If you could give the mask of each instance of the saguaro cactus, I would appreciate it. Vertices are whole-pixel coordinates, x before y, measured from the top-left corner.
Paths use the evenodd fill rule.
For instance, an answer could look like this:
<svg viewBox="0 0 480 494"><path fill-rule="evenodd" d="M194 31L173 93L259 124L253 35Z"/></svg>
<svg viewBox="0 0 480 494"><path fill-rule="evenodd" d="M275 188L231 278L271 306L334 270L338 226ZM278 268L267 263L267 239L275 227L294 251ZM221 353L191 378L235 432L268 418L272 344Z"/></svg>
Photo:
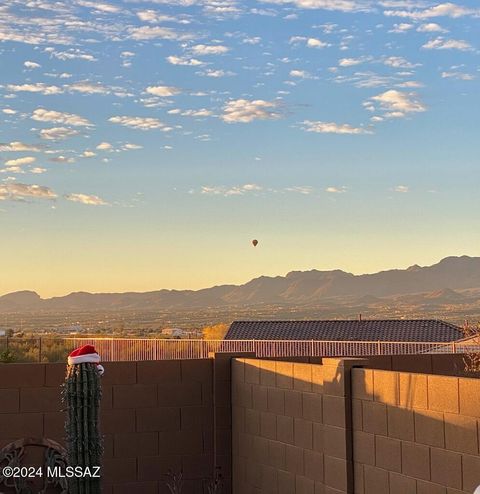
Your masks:
<svg viewBox="0 0 480 494"><path fill-rule="evenodd" d="M100 467L103 450L103 443L99 428L99 408L101 396L101 390L100 377L104 370L99 364L100 358L92 346L88 345L70 353L63 393L63 400L67 408L66 433L66 443L68 467L74 470L74 475L68 477L69 489L69 494L101 494L101 488L98 467Z"/></svg>

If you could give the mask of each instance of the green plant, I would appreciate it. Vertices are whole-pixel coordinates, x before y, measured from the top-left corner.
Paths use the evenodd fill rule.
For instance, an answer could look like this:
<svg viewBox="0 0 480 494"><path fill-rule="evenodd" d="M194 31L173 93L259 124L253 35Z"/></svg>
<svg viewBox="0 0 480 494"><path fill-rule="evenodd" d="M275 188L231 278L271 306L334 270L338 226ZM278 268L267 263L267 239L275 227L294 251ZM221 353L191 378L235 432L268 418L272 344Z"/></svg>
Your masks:
<svg viewBox="0 0 480 494"><path fill-rule="evenodd" d="M0 362L5 363L11 363L16 361L17 360L15 354L8 348L0 352Z"/></svg>
<svg viewBox="0 0 480 494"><path fill-rule="evenodd" d="M97 365L92 363L83 363L68 366L63 391L63 401L67 408L66 435L67 463L71 467L80 467L84 473L88 467L92 473L101 465L101 459L103 451L103 445L99 430L99 407L101 396L100 374L97 369ZM69 478L69 494L101 494L100 478L92 476L82 476Z"/></svg>

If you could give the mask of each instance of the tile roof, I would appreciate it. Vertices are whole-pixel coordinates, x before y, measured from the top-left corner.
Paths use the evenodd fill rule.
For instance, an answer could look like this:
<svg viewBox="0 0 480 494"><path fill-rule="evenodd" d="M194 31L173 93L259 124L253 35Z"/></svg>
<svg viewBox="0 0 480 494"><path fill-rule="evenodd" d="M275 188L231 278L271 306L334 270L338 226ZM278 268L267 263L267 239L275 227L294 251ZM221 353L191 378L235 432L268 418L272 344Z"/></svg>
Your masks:
<svg viewBox="0 0 480 494"><path fill-rule="evenodd" d="M232 323L224 339L235 340L255 339L262 340L303 340L338 341L388 341L411 342L448 342L463 339L463 334L460 328L452 324L438 320L370 320L308 320L286 321L236 321Z"/></svg>

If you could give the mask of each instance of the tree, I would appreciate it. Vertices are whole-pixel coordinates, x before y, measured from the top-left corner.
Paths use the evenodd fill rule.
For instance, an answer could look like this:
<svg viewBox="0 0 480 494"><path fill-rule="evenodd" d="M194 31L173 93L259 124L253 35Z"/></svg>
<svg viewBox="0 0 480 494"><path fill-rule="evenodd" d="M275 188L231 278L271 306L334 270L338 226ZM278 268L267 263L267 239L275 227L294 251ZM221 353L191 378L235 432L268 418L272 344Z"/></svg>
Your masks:
<svg viewBox="0 0 480 494"><path fill-rule="evenodd" d="M464 359L465 367L468 372L476 373L480 372L480 323L476 323L478 324L471 327L468 323L463 326L463 332L465 336L463 343L465 349L464 352Z"/></svg>
<svg viewBox="0 0 480 494"><path fill-rule="evenodd" d="M223 340L229 328L228 324L224 323L220 323L212 326L207 326L202 329L203 339L206 340Z"/></svg>

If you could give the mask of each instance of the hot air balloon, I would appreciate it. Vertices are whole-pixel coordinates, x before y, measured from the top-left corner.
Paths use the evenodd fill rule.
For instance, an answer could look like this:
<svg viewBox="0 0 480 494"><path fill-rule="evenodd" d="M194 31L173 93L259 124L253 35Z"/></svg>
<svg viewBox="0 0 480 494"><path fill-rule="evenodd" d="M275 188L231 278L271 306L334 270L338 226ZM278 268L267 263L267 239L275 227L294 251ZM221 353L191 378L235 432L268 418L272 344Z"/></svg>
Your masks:
<svg viewBox="0 0 480 494"><path fill-rule="evenodd" d="M258 240L254 239L253 241L252 239L252 243L254 247L256 247L258 243Z"/></svg>

